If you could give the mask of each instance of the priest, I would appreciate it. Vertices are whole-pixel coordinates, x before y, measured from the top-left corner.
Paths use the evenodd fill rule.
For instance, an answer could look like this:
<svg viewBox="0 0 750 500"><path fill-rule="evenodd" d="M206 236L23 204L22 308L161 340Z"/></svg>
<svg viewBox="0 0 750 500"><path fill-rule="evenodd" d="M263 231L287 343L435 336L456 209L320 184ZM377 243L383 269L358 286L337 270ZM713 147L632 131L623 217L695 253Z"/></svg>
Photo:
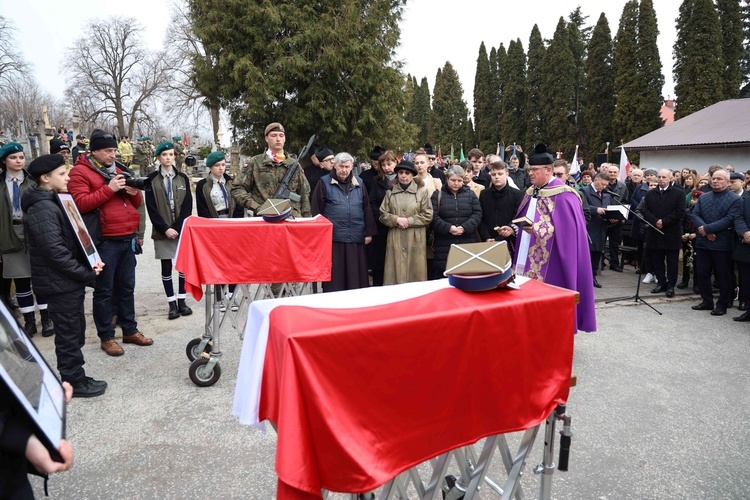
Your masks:
<svg viewBox="0 0 750 500"><path fill-rule="evenodd" d="M553 175L552 170L553 157L545 144L538 144L529 158L529 171L531 186L527 189L512 226L516 236L515 269L517 275L521 275L550 284L579 292L580 296L576 317L578 330L592 332L596 330L595 301L586 225L580 195Z"/></svg>

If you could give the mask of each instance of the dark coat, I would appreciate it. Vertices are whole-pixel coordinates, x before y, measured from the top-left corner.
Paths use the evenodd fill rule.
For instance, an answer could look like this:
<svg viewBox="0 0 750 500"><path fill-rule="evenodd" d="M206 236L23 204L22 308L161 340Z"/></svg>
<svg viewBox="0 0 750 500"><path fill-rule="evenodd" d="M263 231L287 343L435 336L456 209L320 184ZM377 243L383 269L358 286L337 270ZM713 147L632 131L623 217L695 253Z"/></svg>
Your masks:
<svg viewBox="0 0 750 500"><path fill-rule="evenodd" d="M645 195L649 191L648 184L641 183L635 188L630 199L630 213L637 213L639 205ZM630 237L637 240L643 240L643 232L642 223L639 217L633 217L633 224L632 224Z"/></svg>
<svg viewBox="0 0 750 500"><path fill-rule="evenodd" d="M431 225L432 230L435 236L433 268L441 273L445 270L448 254L452 244L472 243L477 241L477 231L482 219L482 210L477 196L466 186L462 186L456 194L451 193L447 186L443 186L440 190L433 193L431 200L432 204L433 218ZM464 233L460 236L454 236L449 233L451 225L464 227ZM438 211L438 201L440 197L440 202Z"/></svg>
<svg viewBox="0 0 750 500"><path fill-rule="evenodd" d="M210 193L213 186L208 183L209 175L197 183L195 197L197 213L198 217L211 218L217 218L218 216L212 202L210 200ZM232 177L225 173L223 177L225 181L225 188L228 194L229 208L229 214L231 218L244 218L244 208L236 202L231 195Z"/></svg>
<svg viewBox="0 0 750 500"><path fill-rule="evenodd" d="M500 236L494 228L509 225L517 212L523 197L523 191L513 188L508 184L503 189L499 190L493 185L488 189L483 190L480 194L479 199L482 212L482 220L479 227L480 237L482 241L486 241L491 238L497 241L510 240L514 240L514 236L507 238Z"/></svg>
<svg viewBox="0 0 750 500"><path fill-rule="evenodd" d="M746 232L750 231L750 197L744 197L742 200L742 205L740 213L738 213L734 220L734 231L737 233L738 237L733 250L733 259L742 262L750 262L750 244L742 243L742 235Z"/></svg>
<svg viewBox="0 0 750 500"><path fill-rule="evenodd" d="M594 188L593 182L579 191L588 206L587 209L590 217L587 223L587 231L589 235L589 245L590 251L597 252L602 252L604 251L607 234L608 222L604 216L597 213L597 208L606 208L611 202L610 196L607 192L602 193L602 198L598 197ZM587 210L585 204L583 209Z"/></svg>
<svg viewBox="0 0 750 500"><path fill-rule="evenodd" d="M683 244L681 239L683 218L686 210L684 190L671 186L663 192L660 188L655 188L647 192L640 207L640 212L646 221L655 226L658 220L662 221L663 226L661 230L664 234L660 234L652 228L646 226L644 244L646 248L662 250L679 250Z"/></svg>
<svg viewBox="0 0 750 500"><path fill-rule="evenodd" d="M6 179L7 171L3 169L0 173L0 254L5 253L12 253L20 251L24 249L24 244L18 237L12 227L12 218L13 212L9 194L7 188ZM36 183L29 174L28 171L24 170L24 179L19 186L22 199L28 189L36 185Z"/></svg>
<svg viewBox="0 0 750 500"><path fill-rule="evenodd" d="M22 207L25 213L25 227L29 249L33 286L36 293L45 296L71 292L87 285L94 287L96 274L89 264L56 193L34 186L22 197Z"/></svg>
<svg viewBox="0 0 750 500"><path fill-rule="evenodd" d="M716 238L712 241L698 233L695 243L696 248L715 251L731 251L735 237L734 222L737 214L742 213L742 199L728 189L719 192L711 191L701 195L693 210L693 223L697 231L702 226L707 234L715 234Z"/></svg>
<svg viewBox="0 0 750 500"><path fill-rule="evenodd" d="M512 179L518 188L519 190L523 191L531 185L530 176L528 170L524 169L519 166L519 168L512 170L508 167L508 177Z"/></svg>
<svg viewBox="0 0 750 500"><path fill-rule="evenodd" d="M145 191L146 205L149 216L152 223L152 239L157 240L167 239L165 234L168 229L173 229L180 233L185 219L192 214L193 204L190 179L183 173L175 169L176 174L172 183L176 216L170 212L168 204L163 201L166 196L166 190L163 183L165 178L161 175L161 168L159 168L147 176L148 187ZM228 194L231 192L231 185Z"/></svg>

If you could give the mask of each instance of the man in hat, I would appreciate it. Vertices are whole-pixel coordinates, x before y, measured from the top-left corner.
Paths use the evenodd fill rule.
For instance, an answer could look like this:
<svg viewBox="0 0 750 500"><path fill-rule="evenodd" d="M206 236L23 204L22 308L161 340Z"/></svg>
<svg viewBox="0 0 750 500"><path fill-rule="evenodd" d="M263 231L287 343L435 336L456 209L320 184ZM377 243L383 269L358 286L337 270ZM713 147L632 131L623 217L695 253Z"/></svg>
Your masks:
<svg viewBox="0 0 750 500"><path fill-rule="evenodd" d="M98 210L100 223L101 241L96 243L99 254L106 267L97 277L93 300L94 321L101 341L101 347L109 356L120 356L125 352L115 339L115 332L112 322L114 313L112 299L113 293L117 293L116 311L118 322L122 329L124 343L146 346L153 344L153 340L144 336L139 330L135 317L134 293L136 260L133 248L141 218L138 209L142 202L141 190L126 185L126 180L122 170L115 165L117 142L114 136L98 128L92 133L90 142L91 152L80 156L71 172L68 188L82 215ZM114 290L115 283L119 289Z"/></svg>
<svg viewBox="0 0 750 500"><path fill-rule="evenodd" d="M729 189L734 193L744 198L750 195L744 188L745 181L745 177L742 173L732 172L730 174L730 182Z"/></svg>
<svg viewBox="0 0 750 500"><path fill-rule="evenodd" d="M441 180L442 185L446 185L446 180L445 175L436 165L436 161L437 159L436 154L430 143L425 143L423 149L428 156L428 173L433 177Z"/></svg>
<svg viewBox="0 0 750 500"><path fill-rule="evenodd" d="M369 155L371 166L370 168L360 173L360 177L364 184L369 186L374 178L378 176L379 172L379 159L387 150L380 146L376 146L370 151ZM311 190L312 188L315 186L311 186Z"/></svg>
<svg viewBox="0 0 750 500"><path fill-rule="evenodd" d="M264 153L252 157L242 179L233 186L231 193L238 204L255 212L267 200L273 198L288 169L297 161L284 149L285 141L285 132L282 124L275 122L268 125L265 129L265 138L268 148ZM298 168L288 185L291 192L295 193L299 196L299 200L290 200L292 205L292 212L294 216L310 217L310 187L301 168Z"/></svg>
<svg viewBox="0 0 750 500"><path fill-rule="evenodd" d="M85 135L79 133L76 137L76 144L71 150L73 162L75 164L79 155L88 151L85 141L86 139Z"/></svg>
<svg viewBox="0 0 750 500"><path fill-rule="evenodd" d="M580 292L580 299L576 314L577 330L596 331L592 267L589 258L589 249L586 225L580 195L553 175L552 166L554 159L545 144L538 144L529 159L529 172L532 185L527 189L515 218L527 218L532 224L513 225L516 238L515 264L516 274L525 276L557 286Z"/></svg>
<svg viewBox="0 0 750 500"><path fill-rule="evenodd" d="M69 158L71 153L70 147L66 142L58 138L50 140L50 154L58 154L62 156L64 160L66 166L69 171L72 166L69 162Z"/></svg>
<svg viewBox="0 0 750 500"><path fill-rule="evenodd" d="M185 146L182 141L182 137L178 136L173 136L172 139L174 146L175 160L174 158L176 168L181 171L186 154L185 153Z"/></svg>
<svg viewBox="0 0 750 500"><path fill-rule="evenodd" d="M124 135L118 145L118 151L119 151L122 163L129 168L133 160L133 149L128 136Z"/></svg>
<svg viewBox="0 0 750 500"><path fill-rule="evenodd" d="M312 202L312 194L320 179L327 174L330 173L334 165L334 154L330 149L323 145L324 146L318 146L311 155L311 165L304 169L304 173L310 187Z"/></svg>

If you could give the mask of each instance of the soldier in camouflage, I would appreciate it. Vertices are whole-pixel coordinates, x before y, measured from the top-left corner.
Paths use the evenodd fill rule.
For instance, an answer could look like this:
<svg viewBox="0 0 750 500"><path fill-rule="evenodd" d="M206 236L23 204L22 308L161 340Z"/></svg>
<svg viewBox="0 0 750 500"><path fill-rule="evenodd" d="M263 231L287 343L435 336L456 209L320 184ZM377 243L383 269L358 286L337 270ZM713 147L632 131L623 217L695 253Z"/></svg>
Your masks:
<svg viewBox="0 0 750 500"><path fill-rule="evenodd" d="M178 136L172 137L174 148L175 156L174 163L178 171L183 171L183 163L186 155L185 150L185 146L182 142L182 137Z"/></svg>
<svg viewBox="0 0 750 500"><path fill-rule="evenodd" d="M279 123L270 123L265 130L265 139L269 148L263 153L252 157L243 173L241 180L233 185L231 193L237 203L255 212L268 199L272 198L288 169L294 164L295 160L284 150L285 138L284 127ZM294 216L311 217L310 202L310 188L302 168L298 168L289 185L290 190L300 195L300 202L292 202L292 211Z"/></svg>

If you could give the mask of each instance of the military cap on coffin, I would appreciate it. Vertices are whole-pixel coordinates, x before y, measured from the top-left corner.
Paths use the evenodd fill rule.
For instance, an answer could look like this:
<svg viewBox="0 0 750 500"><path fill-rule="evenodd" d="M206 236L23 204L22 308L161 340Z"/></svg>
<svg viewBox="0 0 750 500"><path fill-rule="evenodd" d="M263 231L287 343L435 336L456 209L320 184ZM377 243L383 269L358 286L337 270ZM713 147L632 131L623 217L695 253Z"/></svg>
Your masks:
<svg viewBox="0 0 750 500"><path fill-rule="evenodd" d="M258 210L257 215L261 215L266 222L278 222L282 221L290 216L292 211L291 201L287 199L269 199L261 205Z"/></svg>
<svg viewBox="0 0 750 500"><path fill-rule="evenodd" d="M451 285L464 291L472 292L490 290L507 285L512 277L511 258L506 241L492 242L472 243L459 245L455 244L451 245L447 261L445 274L448 278Z"/></svg>

